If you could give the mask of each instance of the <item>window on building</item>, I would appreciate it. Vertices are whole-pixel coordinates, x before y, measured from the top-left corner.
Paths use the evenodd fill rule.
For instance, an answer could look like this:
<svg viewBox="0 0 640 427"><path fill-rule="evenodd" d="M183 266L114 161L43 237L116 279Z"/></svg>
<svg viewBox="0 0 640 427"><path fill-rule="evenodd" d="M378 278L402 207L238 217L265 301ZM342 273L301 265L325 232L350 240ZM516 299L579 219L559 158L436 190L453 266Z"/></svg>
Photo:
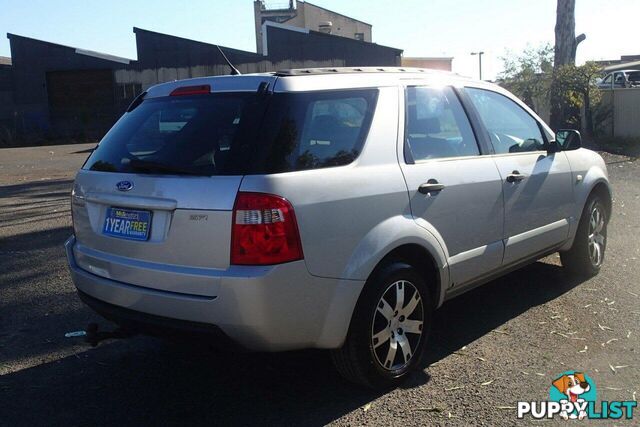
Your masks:
<svg viewBox="0 0 640 427"><path fill-rule="evenodd" d="M355 33L354 36L355 39L357 40L364 41L364 33Z"/></svg>

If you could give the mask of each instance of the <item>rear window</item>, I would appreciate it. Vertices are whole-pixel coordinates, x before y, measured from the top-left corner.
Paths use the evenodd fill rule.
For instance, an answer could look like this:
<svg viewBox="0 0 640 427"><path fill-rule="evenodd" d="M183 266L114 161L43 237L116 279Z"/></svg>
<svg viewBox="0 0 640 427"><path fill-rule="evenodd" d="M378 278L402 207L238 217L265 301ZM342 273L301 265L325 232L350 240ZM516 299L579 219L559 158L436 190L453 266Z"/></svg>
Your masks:
<svg viewBox="0 0 640 427"><path fill-rule="evenodd" d="M229 175L274 173L345 165L352 162L360 153L370 125L377 97L377 89L366 90L265 94L247 93L234 93L156 98L146 100L119 120L103 139L83 168L96 171L170 174Z"/></svg>

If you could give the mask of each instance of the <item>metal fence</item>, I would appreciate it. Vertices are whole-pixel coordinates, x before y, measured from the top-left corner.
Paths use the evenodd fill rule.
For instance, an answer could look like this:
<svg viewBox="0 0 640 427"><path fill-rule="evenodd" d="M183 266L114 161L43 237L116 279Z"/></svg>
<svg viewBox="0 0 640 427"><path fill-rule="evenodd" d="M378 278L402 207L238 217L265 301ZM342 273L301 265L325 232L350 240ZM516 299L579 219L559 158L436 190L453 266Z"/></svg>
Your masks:
<svg viewBox="0 0 640 427"><path fill-rule="evenodd" d="M611 105L612 111L612 119L610 125L610 135L618 137L640 137L640 88L622 88L618 89L608 89L603 91L603 100Z"/></svg>

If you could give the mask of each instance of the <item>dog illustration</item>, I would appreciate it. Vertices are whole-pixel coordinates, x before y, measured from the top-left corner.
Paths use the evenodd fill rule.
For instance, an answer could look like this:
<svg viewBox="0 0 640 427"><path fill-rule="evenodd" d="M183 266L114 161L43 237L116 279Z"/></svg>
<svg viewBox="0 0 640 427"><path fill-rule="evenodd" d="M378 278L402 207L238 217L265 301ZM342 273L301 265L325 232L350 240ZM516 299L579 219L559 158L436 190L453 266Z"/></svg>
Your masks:
<svg viewBox="0 0 640 427"><path fill-rule="evenodd" d="M581 403L585 401L578 396L589 391L590 390L590 386L586 380L583 373L574 372L576 373L564 375L554 380L552 384L563 394L567 396L566 400L561 400L561 403L571 402L572 403ZM565 420L569 418L583 420L586 416L586 411L582 410L577 415L573 413L569 415L566 411L561 411L560 416Z"/></svg>

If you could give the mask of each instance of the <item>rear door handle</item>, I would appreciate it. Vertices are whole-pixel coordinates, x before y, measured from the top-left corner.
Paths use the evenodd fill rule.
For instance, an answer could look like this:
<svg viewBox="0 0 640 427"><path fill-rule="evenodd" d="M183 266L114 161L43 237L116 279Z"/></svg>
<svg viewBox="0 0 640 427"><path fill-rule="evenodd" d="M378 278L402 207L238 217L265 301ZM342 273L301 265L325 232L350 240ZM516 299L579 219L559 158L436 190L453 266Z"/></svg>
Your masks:
<svg viewBox="0 0 640 427"><path fill-rule="evenodd" d="M430 179L425 183L424 183L419 186L418 191L423 194L427 194L433 192L438 192L445 188L445 184L438 183L438 181L434 179Z"/></svg>
<svg viewBox="0 0 640 427"><path fill-rule="evenodd" d="M521 181L525 179L525 175L519 173L519 171L515 170L511 173L512 174L507 175L506 180L507 182L512 183L516 183Z"/></svg>

